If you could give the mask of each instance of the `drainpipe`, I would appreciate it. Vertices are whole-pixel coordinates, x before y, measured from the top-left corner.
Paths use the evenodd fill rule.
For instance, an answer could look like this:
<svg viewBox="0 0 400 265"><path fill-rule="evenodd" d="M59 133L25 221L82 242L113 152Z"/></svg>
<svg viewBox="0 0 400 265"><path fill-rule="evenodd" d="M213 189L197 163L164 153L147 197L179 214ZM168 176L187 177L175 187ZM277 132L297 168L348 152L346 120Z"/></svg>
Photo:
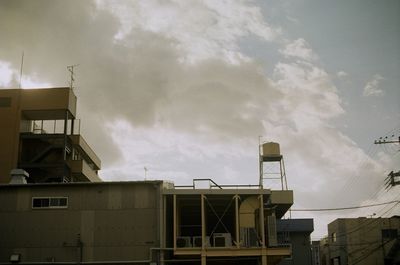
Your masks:
<svg viewBox="0 0 400 265"><path fill-rule="evenodd" d="M78 264L82 264L83 260L83 243L81 239L81 235L79 234L77 234L77 245L79 258L78 260Z"/></svg>

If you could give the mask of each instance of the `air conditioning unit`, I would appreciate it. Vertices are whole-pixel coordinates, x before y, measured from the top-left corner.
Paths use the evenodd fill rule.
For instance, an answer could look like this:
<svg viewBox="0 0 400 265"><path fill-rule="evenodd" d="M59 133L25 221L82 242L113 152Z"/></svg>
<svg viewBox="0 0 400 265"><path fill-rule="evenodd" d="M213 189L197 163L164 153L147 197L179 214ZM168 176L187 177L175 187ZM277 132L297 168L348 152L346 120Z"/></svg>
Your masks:
<svg viewBox="0 0 400 265"><path fill-rule="evenodd" d="M194 236L193 239L193 246L196 247L202 247L202 237L200 236ZM205 241L205 247L209 247L211 246L210 241L210 237L208 236L206 236Z"/></svg>
<svg viewBox="0 0 400 265"><path fill-rule="evenodd" d="M267 216L267 224L268 230L267 228L268 236L268 244L270 247L274 247L278 245L277 241L277 237L276 220L276 216L274 215L270 215L272 216Z"/></svg>
<svg viewBox="0 0 400 265"><path fill-rule="evenodd" d="M230 233L214 233L213 239L214 247L231 247L232 245L232 238Z"/></svg>
<svg viewBox="0 0 400 265"><path fill-rule="evenodd" d="M247 228L242 227L241 229L240 227L240 239L242 246L247 247L258 247L259 245L259 240L257 232L255 229L256 228Z"/></svg>
<svg viewBox="0 0 400 265"><path fill-rule="evenodd" d="M192 237L186 236L180 236L182 237L177 237L176 246L179 248L187 248L192 247L191 238Z"/></svg>

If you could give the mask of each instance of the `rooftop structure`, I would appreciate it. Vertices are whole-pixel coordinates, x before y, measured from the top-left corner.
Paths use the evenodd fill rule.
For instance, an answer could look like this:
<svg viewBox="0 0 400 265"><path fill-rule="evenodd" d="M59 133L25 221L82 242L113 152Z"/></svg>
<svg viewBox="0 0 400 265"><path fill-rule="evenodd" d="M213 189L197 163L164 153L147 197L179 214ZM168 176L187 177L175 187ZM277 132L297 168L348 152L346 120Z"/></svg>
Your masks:
<svg viewBox="0 0 400 265"><path fill-rule="evenodd" d="M293 204L293 192L289 190L282 191L238 186L229 188L222 186L198 189L194 186L179 187L165 181L124 182L11 184L0 185L0 219L2 223L0 227L0 264L8 263L13 255L19 257L20 264L36 262L43 264L55 262L61 263L122 264L199 264L239 264L243 265L276 264L283 258L291 256L291 247L277 236L276 223Z"/></svg>
<svg viewBox="0 0 400 265"><path fill-rule="evenodd" d="M101 181L97 174L101 166L100 160L81 135L79 120L76 120L76 109L77 99L72 90L66 86L62 88L38 89L0 89L0 167L0 183L10 183L10 174L12 169L23 169L29 174L27 181L35 183L44 182Z"/></svg>

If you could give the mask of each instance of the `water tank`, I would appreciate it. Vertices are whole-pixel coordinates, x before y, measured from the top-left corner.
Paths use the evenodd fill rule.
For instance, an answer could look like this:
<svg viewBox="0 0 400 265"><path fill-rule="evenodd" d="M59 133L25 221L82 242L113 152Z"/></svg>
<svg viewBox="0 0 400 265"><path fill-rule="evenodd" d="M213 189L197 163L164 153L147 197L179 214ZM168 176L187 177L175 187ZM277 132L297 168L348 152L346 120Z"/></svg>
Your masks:
<svg viewBox="0 0 400 265"><path fill-rule="evenodd" d="M264 143L262 146L262 156L265 157L279 157L281 156L280 152L280 148L279 143L271 142L267 142L269 143Z"/></svg>

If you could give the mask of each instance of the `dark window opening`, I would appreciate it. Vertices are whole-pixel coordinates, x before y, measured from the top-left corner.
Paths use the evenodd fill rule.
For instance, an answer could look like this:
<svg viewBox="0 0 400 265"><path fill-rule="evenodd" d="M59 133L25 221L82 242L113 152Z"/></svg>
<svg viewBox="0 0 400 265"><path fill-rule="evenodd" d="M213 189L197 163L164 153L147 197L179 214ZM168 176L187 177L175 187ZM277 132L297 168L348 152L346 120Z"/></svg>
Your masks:
<svg viewBox="0 0 400 265"><path fill-rule="evenodd" d="M41 197L42 198L32 198L32 208L67 208L68 206L68 201L67 197L49 197L45 198Z"/></svg>

